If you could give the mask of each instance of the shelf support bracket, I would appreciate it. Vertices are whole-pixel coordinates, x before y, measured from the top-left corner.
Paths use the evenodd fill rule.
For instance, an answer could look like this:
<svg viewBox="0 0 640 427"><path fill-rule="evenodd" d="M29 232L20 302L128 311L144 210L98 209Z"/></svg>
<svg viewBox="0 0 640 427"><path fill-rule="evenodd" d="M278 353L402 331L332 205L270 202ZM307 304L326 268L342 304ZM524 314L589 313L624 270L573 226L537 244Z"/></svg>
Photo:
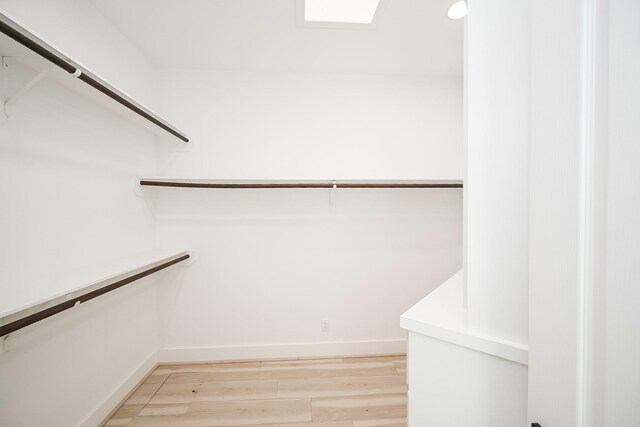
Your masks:
<svg viewBox="0 0 640 427"><path fill-rule="evenodd" d="M333 203L334 197L334 193L338 186L336 180L332 180L332 186L330 190L330 197L329 204L332 205Z"/></svg>
<svg viewBox="0 0 640 427"><path fill-rule="evenodd" d="M3 337L2 338L2 351L0 354L5 354L9 352L9 339L11 336L11 334L8 334ZM4 325L5 321L4 317L3 319L0 319L0 325Z"/></svg>
<svg viewBox="0 0 640 427"><path fill-rule="evenodd" d="M21 88L17 92L7 99L5 101L3 104L3 112L5 117L9 117L9 109L10 105L16 102L20 98L30 91L34 86L50 73L53 69L53 67L49 67L39 73ZM4 61L4 67L7 67L9 65Z"/></svg>

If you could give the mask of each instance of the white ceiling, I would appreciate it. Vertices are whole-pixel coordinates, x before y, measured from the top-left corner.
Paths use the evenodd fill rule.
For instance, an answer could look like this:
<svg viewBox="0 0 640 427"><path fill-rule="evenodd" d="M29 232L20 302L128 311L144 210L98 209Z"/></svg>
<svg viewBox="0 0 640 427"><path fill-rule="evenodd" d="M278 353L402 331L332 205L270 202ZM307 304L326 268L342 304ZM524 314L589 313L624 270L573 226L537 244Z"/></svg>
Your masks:
<svg viewBox="0 0 640 427"><path fill-rule="evenodd" d="M92 0L103 14L157 65L169 67L210 68L227 70L362 73L419 74L462 74L463 52L463 22L447 19L447 9L454 0L381 0L371 29L345 29L304 27L296 25L296 0Z"/></svg>
<svg viewBox="0 0 640 427"><path fill-rule="evenodd" d="M304 0L304 19L309 21L322 22L361 23L371 24L378 6L380 0Z"/></svg>

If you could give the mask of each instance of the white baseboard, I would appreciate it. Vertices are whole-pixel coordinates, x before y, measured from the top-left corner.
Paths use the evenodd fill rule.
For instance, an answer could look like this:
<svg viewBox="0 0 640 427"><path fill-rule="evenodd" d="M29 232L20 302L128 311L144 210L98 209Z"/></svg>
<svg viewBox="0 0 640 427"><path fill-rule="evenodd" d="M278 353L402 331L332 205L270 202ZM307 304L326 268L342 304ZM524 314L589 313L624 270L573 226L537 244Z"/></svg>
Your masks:
<svg viewBox="0 0 640 427"><path fill-rule="evenodd" d="M128 394L130 394L152 369L158 364L157 359L158 353L156 352L151 355L136 368L132 372L127 379L122 382L115 390L92 411L93 412L78 425L81 427L94 427L99 426L112 411L118 407Z"/></svg>
<svg viewBox="0 0 640 427"><path fill-rule="evenodd" d="M368 355L406 353L406 339L398 340L317 343L238 346L165 348L159 350L157 359L159 363L191 362L228 360L289 358Z"/></svg>

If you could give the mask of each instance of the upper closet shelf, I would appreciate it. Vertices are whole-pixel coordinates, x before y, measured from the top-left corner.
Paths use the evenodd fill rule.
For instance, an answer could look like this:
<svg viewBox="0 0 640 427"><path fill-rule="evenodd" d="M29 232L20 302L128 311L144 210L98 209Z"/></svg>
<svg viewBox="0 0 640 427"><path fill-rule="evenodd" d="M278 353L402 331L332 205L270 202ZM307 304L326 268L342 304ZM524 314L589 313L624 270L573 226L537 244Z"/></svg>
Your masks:
<svg viewBox="0 0 640 427"><path fill-rule="evenodd" d="M189 138L184 133L155 113L99 76L65 54L12 18L8 17L4 12L0 11L0 31L7 36L28 49L39 55L77 79L110 98L147 121L185 142L189 142Z"/></svg>
<svg viewBox="0 0 640 427"><path fill-rule="evenodd" d="M140 179L140 186L195 188L230 189L260 189L313 188L426 188L462 188L462 181L456 180L301 180L297 181L291 180L233 180L201 179L148 177Z"/></svg>

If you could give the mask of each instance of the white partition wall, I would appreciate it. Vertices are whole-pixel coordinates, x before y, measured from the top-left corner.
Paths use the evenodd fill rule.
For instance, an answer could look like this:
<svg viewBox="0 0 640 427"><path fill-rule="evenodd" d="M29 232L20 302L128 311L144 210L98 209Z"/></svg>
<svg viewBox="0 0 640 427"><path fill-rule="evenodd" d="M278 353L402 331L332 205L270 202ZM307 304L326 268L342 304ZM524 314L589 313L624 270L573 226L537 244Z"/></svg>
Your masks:
<svg viewBox="0 0 640 427"><path fill-rule="evenodd" d="M436 425L466 426L472 424L510 427L537 423L544 427L613 427L638 425L640 389L640 338L638 334L638 210L638 130L640 57L637 42L640 38L640 3L631 0L519 1L471 1L467 32L468 142L465 188L467 310L456 300L439 320L426 319L421 326L416 315L425 301L445 291L445 284L403 316L403 322L410 331L409 360L409 421L411 426ZM523 374L527 368L512 371L507 362L484 365L459 356L474 349L460 350L471 339L498 340L503 344L528 347L528 379ZM518 413L514 419L505 419L509 412L492 413L494 398ZM479 408L467 389L479 390L481 384L501 385L474 394L485 399ZM450 319L454 313L455 324L442 324L442 318ZM519 381L517 388L500 380Z"/></svg>
<svg viewBox="0 0 640 427"><path fill-rule="evenodd" d="M467 22L467 122L465 244L467 327L470 334L501 342L516 348L527 348L528 342L529 177L530 123L530 16L531 0L470 0ZM510 419L502 418L500 414L487 412L480 422L496 426L510 427L526 421L526 393L522 392L526 386L526 366L520 365L519 376L513 377L515 390L494 397L510 408L519 408ZM512 375L513 363L503 362L495 365L497 377ZM488 370L484 381L492 382Z"/></svg>
<svg viewBox="0 0 640 427"><path fill-rule="evenodd" d="M638 290L638 182L638 112L640 108L640 88L637 77L640 72L640 56L638 52L640 5L634 0L578 0L569 2L535 1L533 9L533 105L531 223L531 345L529 379L529 418L543 426L636 426L640 415L637 404L640 394L640 357L637 308Z"/></svg>
<svg viewBox="0 0 640 427"><path fill-rule="evenodd" d="M530 111L530 0L471 0L469 4L469 15L467 19L467 134L466 171L466 256L467 298L469 317L469 329L477 333L525 345L528 343L528 227Z"/></svg>
<svg viewBox="0 0 640 427"><path fill-rule="evenodd" d="M640 52L637 47L640 36L640 3L632 0L610 0L609 5L609 90L609 130L607 196L607 247L606 330L606 347L604 371L604 406L602 417L606 426L633 426L638 424L640 416L640 333L637 303L640 299L640 265L637 258L640 251L640 228L638 221L640 214L640 193L637 188L640 181L640 170L637 166L637 161L640 157L640 122L638 118L640 111ZM595 414L591 426L601 425L599 416ZM596 402L600 394L594 393L595 398L591 402ZM602 373L595 377L602 378Z"/></svg>
<svg viewBox="0 0 640 427"><path fill-rule="evenodd" d="M409 383L409 426L465 427L471 425L494 427L524 426L527 419L527 400L529 216L530 80L530 0L470 0L466 32L466 104L467 128L465 182L465 293L450 292L451 284L462 278L462 273L457 274L402 316L401 325L409 330L408 379Z"/></svg>
<svg viewBox="0 0 640 427"><path fill-rule="evenodd" d="M533 2L532 9L532 138L531 161L531 200L530 316L529 418L543 426L581 426L578 422L579 356L579 322L581 273L581 242L584 223L581 219L584 189L581 175L584 164L581 115L582 91L582 8L586 2L579 0L560 2L543 0Z"/></svg>

